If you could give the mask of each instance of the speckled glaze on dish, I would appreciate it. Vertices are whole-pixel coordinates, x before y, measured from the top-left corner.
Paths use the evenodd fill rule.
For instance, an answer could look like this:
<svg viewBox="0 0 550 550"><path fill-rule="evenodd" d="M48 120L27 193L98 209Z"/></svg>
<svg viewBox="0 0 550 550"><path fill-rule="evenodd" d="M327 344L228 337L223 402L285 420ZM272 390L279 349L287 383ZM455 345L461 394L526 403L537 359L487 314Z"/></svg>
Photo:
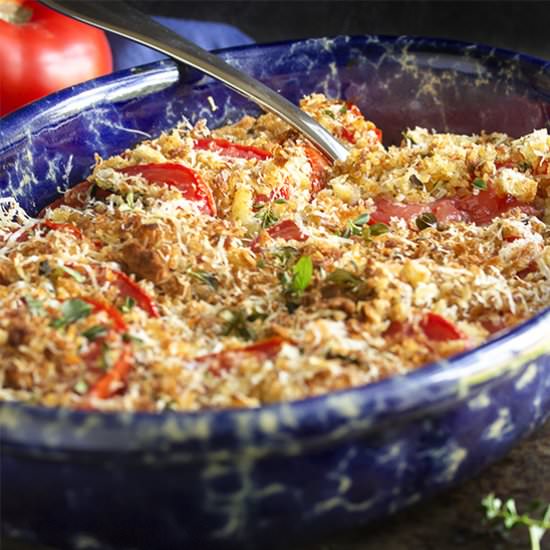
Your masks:
<svg viewBox="0 0 550 550"><path fill-rule="evenodd" d="M550 414L550 309L474 351L380 383L301 401L248 410L153 414L103 413L50 409L6 402L0 408L2 526L6 535L29 537L61 547L133 549L262 548L317 538L330 531L367 522L424 498L473 474L497 458ZM376 37L336 38L231 49L221 56L260 78L296 102L304 94L318 91L355 102L384 132L386 144L397 141L403 128L416 125L457 132L505 131L515 136L550 125L550 63L487 47L431 39ZM0 121L0 196L14 196L33 213L56 197L56 188L73 186L89 173L95 151L106 157L174 125L185 115L192 122L203 116L214 126L240 117L244 112L257 113L255 107L213 81L166 61L96 80L46 98ZM219 109L211 111L207 96L212 97Z"/></svg>

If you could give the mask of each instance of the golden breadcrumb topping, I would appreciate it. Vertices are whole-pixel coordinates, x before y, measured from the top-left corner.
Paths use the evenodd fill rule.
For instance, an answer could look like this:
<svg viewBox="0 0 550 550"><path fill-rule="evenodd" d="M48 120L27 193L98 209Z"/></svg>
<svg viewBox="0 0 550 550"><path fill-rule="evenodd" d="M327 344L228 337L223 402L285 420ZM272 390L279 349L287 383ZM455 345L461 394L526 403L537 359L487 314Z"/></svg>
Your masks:
<svg viewBox="0 0 550 550"><path fill-rule="evenodd" d="M503 134L458 135L437 133L421 128L407 129L399 146L384 147L380 131L352 104L315 94L304 99L300 106L350 147L348 160L333 164L276 116L245 117L235 124L211 131L204 122L181 126L110 159L97 158L92 175L33 219L11 199L0 202L0 399L88 409L161 411L227 407L249 407L310 396L380 380L472 348L550 306L550 139L545 129L515 140Z"/></svg>

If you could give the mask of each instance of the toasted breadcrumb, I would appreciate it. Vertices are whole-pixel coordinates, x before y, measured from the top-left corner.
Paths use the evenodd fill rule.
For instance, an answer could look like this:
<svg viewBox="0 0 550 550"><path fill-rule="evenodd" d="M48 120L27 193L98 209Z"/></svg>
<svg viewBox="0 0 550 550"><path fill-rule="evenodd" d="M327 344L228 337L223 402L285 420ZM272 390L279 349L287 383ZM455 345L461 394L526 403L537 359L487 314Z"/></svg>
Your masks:
<svg viewBox="0 0 550 550"><path fill-rule="evenodd" d="M405 130L400 146L383 147L378 129L351 104L314 94L303 99L301 107L351 147L348 160L331 165L293 130L270 113L210 131L202 121L193 127L183 125L107 160L98 157L89 182L39 219L29 217L11 200L0 202L0 399L59 406L133 411L194 410L205 408L248 407L317 395L398 375L481 344L496 332L512 327L550 305L550 137L544 129L515 140L503 134L455 135L418 128ZM128 166L168 164L185 166L198 176L181 186L149 180L146 174L124 174ZM193 199L200 188L212 193L214 207ZM298 259L311 258L312 274L300 273Z"/></svg>

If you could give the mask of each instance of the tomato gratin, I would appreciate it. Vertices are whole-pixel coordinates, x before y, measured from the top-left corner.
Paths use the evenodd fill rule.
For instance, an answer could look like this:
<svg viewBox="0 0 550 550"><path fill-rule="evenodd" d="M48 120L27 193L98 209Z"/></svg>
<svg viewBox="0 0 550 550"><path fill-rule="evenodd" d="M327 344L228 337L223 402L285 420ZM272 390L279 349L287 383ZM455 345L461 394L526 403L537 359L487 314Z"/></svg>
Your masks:
<svg viewBox="0 0 550 550"><path fill-rule="evenodd" d="M283 122L268 113L211 131L203 121L192 127L186 124L106 160L97 157L91 176L32 219L11 200L2 201L0 224L0 398L47 405L102 410L152 411L254 406L305 397L377 381L472 348L550 305L550 138L544 128L518 139L495 133L472 136L445 134L418 128L405 130L400 146L383 146L380 131L352 104L315 94L302 100L302 108L351 147L347 161L332 163Z"/></svg>

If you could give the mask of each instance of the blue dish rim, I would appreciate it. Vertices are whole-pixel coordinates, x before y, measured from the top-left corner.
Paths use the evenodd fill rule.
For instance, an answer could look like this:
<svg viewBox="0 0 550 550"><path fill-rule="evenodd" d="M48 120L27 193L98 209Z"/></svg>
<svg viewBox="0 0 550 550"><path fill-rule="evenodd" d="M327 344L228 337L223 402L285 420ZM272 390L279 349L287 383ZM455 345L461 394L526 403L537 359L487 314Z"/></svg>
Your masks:
<svg viewBox="0 0 550 550"><path fill-rule="evenodd" d="M550 321L550 306L523 323L471 350L442 361L431 363L408 373L365 385L358 386L300 400L270 404L255 408L242 408L190 411L167 411L159 412L83 411L66 408L31 405L24 402L0 402L0 424L3 428L2 443L16 447L31 447L54 450L64 449L77 452L104 451L121 453L154 451L158 439L140 440L140 447L136 449L124 438L104 448L95 444L88 446L85 441L77 446L32 441L10 423L21 414L43 425L61 419L80 426L84 419L92 417L109 430L122 430L128 435L141 423L157 425L172 419L181 420L187 430L193 424L205 419L213 428L210 437L228 437L240 442L239 447L246 447L257 439L258 434L249 433L251 439L244 439L236 432L237 421L257 420L262 413L273 413L279 418L292 414L292 434L310 440L326 434L354 416L339 410L344 400L352 402L358 416L363 419L367 414L370 422L362 424L359 430L363 434L371 430L377 430L389 420L403 422L413 417L446 407L465 398L469 390L478 391L495 383L515 369L511 367L495 369L493 362L479 361L480 356L496 352L512 352L524 337L543 334ZM243 51L325 40L372 38L383 42L414 43L446 52L473 52L482 57L489 54L537 65L543 70L550 70L550 62L530 55L485 45L454 40L413 36L364 35L360 36L317 38L283 41L264 44L237 46L216 51L221 55L232 54ZM167 72L176 68L178 64L169 60L162 60L101 77L58 92L47 97L56 104L75 95L92 89L116 87L123 81L130 81L146 72ZM44 113L38 100L2 118L5 135L14 129L23 127L23 121ZM358 427L351 424L340 431L338 438L356 435ZM369 403L391 403L389 408L367 412ZM413 387L417 389L430 387L430 395L417 391L404 396ZM273 440L266 445L274 450L281 448L282 442ZM550 354L550 341L541 352ZM269 432L265 431L263 437L269 440ZM320 410L328 413L320 416Z"/></svg>
<svg viewBox="0 0 550 550"><path fill-rule="evenodd" d="M212 52L223 56L257 48L269 48L316 41L345 39L349 41L358 40L367 38L384 42L404 43L412 41L420 44L454 52L476 52L480 56L494 54L501 58L515 59L519 61L524 61L537 65L542 69L550 69L550 61L528 54L480 43L475 43L451 39L416 35L394 35L338 35L330 37L321 37L236 46L216 50ZM157 61L122 70L63 89L46 97L53 100L57 103L76 94L93 88L104 87L110 83L115 83L147 72L172 70L177 68L178 63L168 59ZM8 130L17 126L21 120L28 119L41 112L41 104L44 97L28 104L21 108L0 118L4 127L4 134L9 134Z"/></svg>

